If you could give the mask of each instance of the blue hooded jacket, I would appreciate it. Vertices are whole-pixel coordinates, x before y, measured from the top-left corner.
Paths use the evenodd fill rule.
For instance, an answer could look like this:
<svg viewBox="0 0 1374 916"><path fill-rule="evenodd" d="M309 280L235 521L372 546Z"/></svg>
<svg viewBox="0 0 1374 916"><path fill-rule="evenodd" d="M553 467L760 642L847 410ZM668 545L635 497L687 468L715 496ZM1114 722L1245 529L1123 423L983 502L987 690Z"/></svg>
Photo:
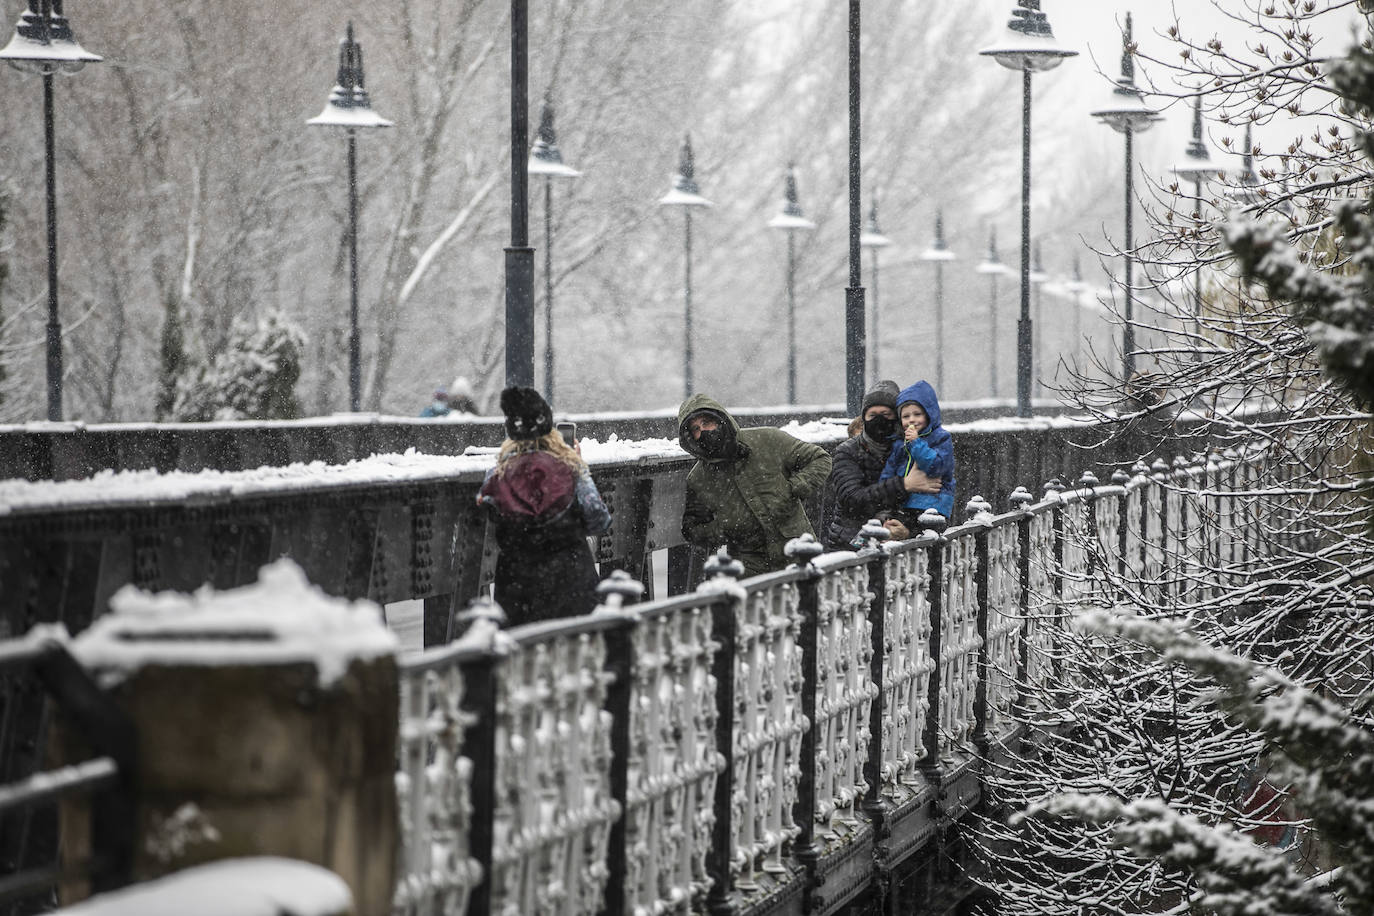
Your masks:
<svg viewBox="0 0 1374 916"><path fill-rule="evenodd" d="M929 476L941 478L942 483L939 494L910 493L904 506L918 510L933 508L947 518L952 517L955 497L955 463L952 438L941 424L941 413L935 390L924 379L902 390L897 398L898 414L904 404L915 403L921 406L928 418L927 426L917 438L908 442L898 439L880 477L884 479L903 476L909 471L913 463Z"/></svg>

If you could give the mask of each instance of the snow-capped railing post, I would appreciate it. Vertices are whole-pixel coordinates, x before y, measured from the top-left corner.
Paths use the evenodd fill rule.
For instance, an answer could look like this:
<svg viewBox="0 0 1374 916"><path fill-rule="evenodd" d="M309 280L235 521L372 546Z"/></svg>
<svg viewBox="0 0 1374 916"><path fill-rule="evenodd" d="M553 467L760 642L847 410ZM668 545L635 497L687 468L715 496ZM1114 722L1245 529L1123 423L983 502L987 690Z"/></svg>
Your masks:
<svg viewBox="0 0 1374 916"><path fill-rule="evenodd" d="M460 666L463 686L462 709L472 720L464 735L463 752L472 765L469 852L481 868L481 875L468 900L466 916L491 916L493 891L492 872L496 806L497 674L503 655L494 651L478 655ZM454 625L461 633L478 628L498 630L506 623L505 614L495 602L485 597L470 602L469 608L455 617Z"/></svg>
<svg viewBox="0 0 1374 916"><path fill-rule="evenodd" d="M1065 527L1063 493L1066 487L1057 476L1045 483L1043 490L1043 500L1054 502L1051 511L1051 527L1050 588L1052 605L1054 609L1053 633L1057 633L1063 622L1065 566ZM1050 652L1052 675L1056 681L1062 678L1062 664L1059 651Z"/></svg>
<svg viewBox="0 0 1374 916"><path fill-rule="evenodd" d="M1130 567L1128 555L1130 510L1128 486L1130 482L1130 474L1123 469L1118 468L1113 471L1110 479L1113 486L1120 489L1116 495L1118 516L1116 536L1117 564L1117 574L1124 581Z"/></svg>
<svg viewBox="0 0 1374 916"><path fill-rule="evenodd" d="M1170 493L1172 485L1168 463L1158 457L1151 465L1151 476L1158 494L1158 510L1156 514L1158 521L1158 529L1151 532L1151 542L1157 553L1156 579L1158 599L1163 603L1167 603L1171 593L1169 581L1173 565L1169 543L1170 526L1176 513L1170 513L1171 503Z"/></svg>
<svg viewBox="0 0 1374 916"><path fill-rule="evenodd" d="M1013 689L1017 691L1016 699L1019 704L1021 686L1026 684L1030 665L1029 657L1031 634L1031 524L1034 517L1029 508L1034 500L1030 492L1019 485L1007 498L1013 511L1018 512L1017 527L1018 559L1017 568L1017 604L1020 622L1016 650L1017 667Z"/></svg>
<svg viewBox="0 0 1374 916"><path fill-rule="evenodd" d="M1172 477L1177 500L1176 554L1177 560L1174 571L1174 593L1176 601L1191 600L1197 577L1189 568L1199 562L1197 538L1198 514L1194 505L1195 494L1194 464L1183 455L1176 455L1172 463Z"/></svg>
<svg viewBox="0 0 1374 916"><path fill-rule="evenodd" d="M1127 525L1130 533L1134 534L1134 550L1129 552L1128 567L1138 588L1143 582L1148 563L1149 544L1147 527L1148 521L1149 468L1141 461L1136 461L1130 469L1131 479L1128 485L1128 514Z"/></svg>
<svg viewBox="0 0 1374 916"><path fill-rule="evenodd" d="M987 732L988 722L990 662L989 649L989 580L990 576L989 547L992 513L990 504L980 496L974 495L965 510L980 527L975 534L975 606L976 662L971 673L975 681L972 709L971 736L974 747L981 758L987 759L990 745Z"/></svg>
<svg viewBox="0 0 1374 916"><path fill-rule="evenodd" d="M817 801L817 699L819 688L818 656L819 626L819 597L817 583L823 574L812 565L812 561L825 550L810 534L788 541L784 551L794 564L807 570L807 577L800 582L798 607L801 619L796 645L800 653L802 686L801 713L810 726L801 734L800 771L793 817L800 831L791 853L807 872L807 888L804 893L809 898L816 884L816 867L821 857L821 847L815 842Z"/></svg>
<svg viewBox="0 0 1374 916"><path fill-rule="evenodd" d="M868 620L870 625L871 655L869 666L870 680L877 690L870 706L868 753L863 766L863 775L868 787L861 807L869 819L877 836L883 836L887 809L882 797L883 767L885 748L883 739L885 716L884 702L886 686L885 670L887 634L886 625L887 617L886 555L880 545L891 537L889 530L875 520L871 520L860 529L859 536L867 542L860 553L869 555L868 570L869 593Z"/></svg>
<svg viewBox="0 0 1374 916"><path fill-rule="evenodd" d="M606 860L608 872L602 911L608 914L624 913L627 869L626 816L628 801L628 771L631 754L630 728L632 711L633 678L632 633L639 622L633 613L622 610L624 606L637 602L645 591L645 586L623 570L617 570L598 584L596 590L602 601L597 614L621 614L620 625L605 632L606 654L603 668L610 678L604 709L611 717L611 759L609 779L611 797L621 813L611 825Z"/></svg>
<svg viewBox="0 0 1374 916"><path fill-rule="evenodd" d="M716 780L713 804L714 822L711 851L707 861L707 871L713 881L705 902L710 916L734 916L739 908L733 899L732 854L735 778L733 745L735 725L735 668L738 632L737 619L739 599L727 592L743 573L743 566L722 549L706 561L703 569L708 581L702 587L713 587L723 592L722 599L711 604L712 638L719 645L713 660L712 671L716 686L716 723L715 736L717 752L724 758L724 766Z"/></svg>
<svg viewBox="0 0 1374 916"><path fill-rule="evenodd" d="M1097 489L1100 480L1090 471L1084 471L1077 482L1078 495L1083 504L1086 518L1084 529L1081 533L1084 543L1092 546L1086 551L1084 572L1087 581L1083 590L1085 597L1105 587L1101 580L1106 558L1103 555L1103 546L1100 538L1098 494Z"/></svg>
<svg viewBox="0 0 1374 916"><path fill-rule="evenodd" d="M929 589L928 598L929 658L931 662L926 692L927 706L924 717L924 753L921 763L922 772L932 784L939 785L941 713L943 706L942 688L943 614L946 591L945 586L944 553L946 542L943 535L948 520L937 512L926 511L917 519L922 531L919 537L926 542Z"/></svg>
<svg viewBox="0 0 1374 916"><path fill-rule="evenodd" d="M1234 586L1239 578L1238 573L1240 557L1238 555L1240 542L1237 536L1240 520L1240 514L1238 510L1241 463L1238 451L1233 448L1227 448L1223 454L1225 465L1225 491L1219 523L1221 529L1223 542L1221 563L1227 571L1227 585Z"/></svg>

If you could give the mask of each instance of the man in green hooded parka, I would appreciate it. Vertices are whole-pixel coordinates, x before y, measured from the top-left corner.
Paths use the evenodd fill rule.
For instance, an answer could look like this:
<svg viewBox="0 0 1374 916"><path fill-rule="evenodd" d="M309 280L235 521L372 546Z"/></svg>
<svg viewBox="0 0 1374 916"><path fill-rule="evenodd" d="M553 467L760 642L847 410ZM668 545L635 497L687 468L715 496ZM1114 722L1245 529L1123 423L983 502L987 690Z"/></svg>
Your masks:
<svg viewBox="0 0 1374 916"><path fill-rule="evenodd" d="M746 577L784 568L789 562L783 551L787 540L813 531L802 503L822 488L831 470L831 459L824 449L800 440L779 429L764 427L742 428L716 400L698 393L685 400L678 411L679 440L683 448L698 460L687 477L682 533L687 541L710 552L725 544L731 556L743 563Z"/></svg>

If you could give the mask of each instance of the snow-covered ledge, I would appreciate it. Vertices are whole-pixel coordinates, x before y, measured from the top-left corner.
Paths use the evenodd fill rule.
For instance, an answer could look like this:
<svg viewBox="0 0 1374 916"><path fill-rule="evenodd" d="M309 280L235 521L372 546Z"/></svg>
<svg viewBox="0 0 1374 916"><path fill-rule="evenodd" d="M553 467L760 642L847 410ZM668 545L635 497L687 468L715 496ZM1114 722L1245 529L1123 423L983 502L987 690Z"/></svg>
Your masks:
<svg viewBox="0 0 1374 916"><path fill-rule="evenodd" d="M210 861L268 855L312 862L339 875L351 890L359 914L388 912L393 889L397 836L397 813L394 779L398 711L397 644L375 604L332 598L311 585L294 562L284 559L263 568L258 583L232 590L150 594L126 586L111 602L111 612L70 643L72 652L131 717L138 736L136 881L145 881ZM63 852L70 862L83 857L88 817L84 799L63 805L62 836L75 838ZM59 757L82 760L78 734L58 736Z"/></svg>
<svg viewBox="0 0 1374 916"><path fill-rule="evenodd" d="M227 860L184 870L166 877L102 895L57 912L59 916L188 916L346 916L355 912L347 883L326 869L303 862L273 857L257 857Z"/></svg>

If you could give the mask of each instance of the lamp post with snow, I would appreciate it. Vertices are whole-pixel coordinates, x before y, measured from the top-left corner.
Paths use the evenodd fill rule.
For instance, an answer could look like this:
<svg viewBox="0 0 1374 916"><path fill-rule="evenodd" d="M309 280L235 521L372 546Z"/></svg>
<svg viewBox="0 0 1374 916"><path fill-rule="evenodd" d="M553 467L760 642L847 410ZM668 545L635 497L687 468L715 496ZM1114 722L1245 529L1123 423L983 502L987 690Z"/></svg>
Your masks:
<svg viewBox="0 0 1374 916"><path fill-rule="evenodd" d="M47 244L48 317L46 332L47 411L50 422L63 420L63 362L57 279L58 252L56 202L55 145L53 76L57 73L73 74L89 63L102 61L101 57L86 51L77 42L62 8L62 0L28 0L27 9L21 14L13 37L0 53L0 57L21 72L41 75L43 79Z"/></svg>
<svg viewBox="0 0 1374 916"><path fill-rule="evenodd" d="M788 352L787 375L787 404L796 404L796 361L795 304L795 235L797 231L808 231L815 228L815 224L804 217L798 201L794 164L789 164L784 182L784 206L781 212L768 221L768 227L786 232L787 240L786 296L787 302L787 342Z"/></svg>
<svg viewBox="0 0 1374 916"><path fill-rule="evenodd" d="M919 255L920 259L932 263L935 270L934 297L935 325L936 389L943 397L944 391L944 361L943 318L944 302L943 271L944 263L957 258L947 246L944 237L941 211L937 210L935 222L934 237L931 246Z"/></svg>
<svg viewBox="0 0 1374 916"><path fill-rule="evenodd" d="M555 374L552 245L552 187L554 179L569 179L578 177L581 173L565 164L556 140L553 104L547 96L542 105L540 127L528 161L528 174L544 175L545 181L544 217L545 237L545 333L544 366L545 398L553 404Z"/></svg>
<svg viewBox="0 0 1374 916"><path fill-rule="evenodd" d="M1212 159L1210 151L1203 138L1202 98L1200 94L1195 96L1191 139L1185 150L1184 159L1172 169L1179 179L1193 182L1195 214L1195 225L1201 228L1204 203L1202 189L1203 182L1226 171ZM1200 263L1194 274L1193 318L1194 332L1199 344L1201 336L1202 288L1202 273ZM1202 354L1195 345L1195 356L1200 359Z"/></svg>
<svg viewBox="0 0 1374 916"><path fill-rule="evenodd" d="M349 385L350 411L360 411L361 369L359 317L358 225L357 157L356 144L358 130L391 127L392 122L379 116L372 110L370 98L365 88L362 48L353 38L352 22L347 25L345 38L340 42L339 63L336 82L321 114L306 123L311 126L339 128L346 130L349 201L350 317L349 353Z"/></svg>
<svg viewBox="0 0 1374 916"><path fill-rule="evenodd" d="M1132 27L1131 15L1127 13L1122 34L1123 48L1121 62L1121 76L1116 82L1107 105L1090 114L1125 136L1125 234L1123 247L1125 304L1123 330L1123 386L1129 387L1134 374L1134 360L1133 219L1134 200L1133 183L1133 135L1147 129L1160 119L1158 112L1145 104L1141 91L1135 87L1131 33Z"/></svg>
<svg viewBox="0 0 1374 916"><path fill-rule="evenodd" d="M689 136L685 136L681 150L679 168L668 193L658 201L661 206L681 207L684 215L684 399L693 393L692 274L692 209L713 206L712 202L701 196L699 187L694 177L694 160Z"/></svg>
<svg viewBox="0 0 1374 916"><path fill-rule="evenodd" d="M872 294L873 303L872 320L871 372L873 381L880 379L880 349L882 339L878 332L879 324L879 249L893 245L891 239L882 234L878 226L876 200L871 205L869 216L864 230L860 236L860 245L870 251L870 259L872 271Z"/></svg>
<svg viewBox="0 0 1374 916"><path fill-rule="evenodd" d="M990 396L994 398L998 397L998 361L999 341L997 319L997 307L998 277L1011 272L999 259L996 243L996 226L990 228L988 248L984 259L975 269L978 273L988 276L990 282L989 289L989 338L991 342L989 364Z"/></svg>
<svg viewBox="0 0 1374 916"><path fill-rule="evenodd" d="M999 43L982 50L980 54L993 57L1001 66L1022 72L1021 280L1020 303L1017 338L1017 416L1031 417L1030 397L1033 326L1030 314L1030 285L1031 95L1031 76L1033 72L1051 70L1077 52L1057 44L1046 15L1039 10L1040 0L1019 0L1007 27L1007 33Z"/></svg>

